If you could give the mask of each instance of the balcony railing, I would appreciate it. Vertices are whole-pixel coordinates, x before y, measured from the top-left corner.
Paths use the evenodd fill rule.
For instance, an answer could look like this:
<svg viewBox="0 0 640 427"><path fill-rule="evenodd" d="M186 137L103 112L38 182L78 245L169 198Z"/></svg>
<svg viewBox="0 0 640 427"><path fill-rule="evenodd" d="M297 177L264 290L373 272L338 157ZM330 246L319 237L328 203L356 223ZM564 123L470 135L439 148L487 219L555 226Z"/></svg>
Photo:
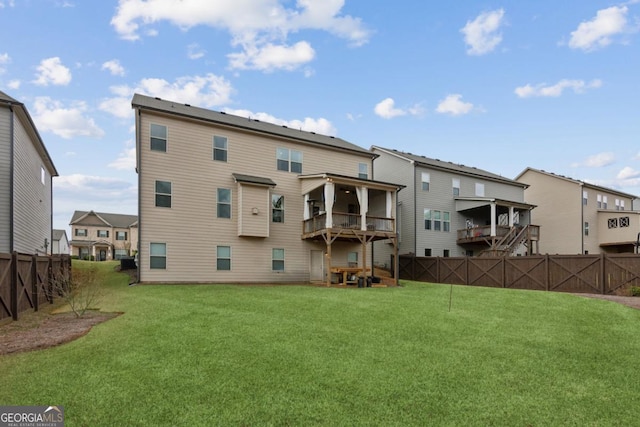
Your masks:
<svg viewBox="0 0 640 427"><path fill-rule="evenodd" d="M362 219L361 215L336 212L332 214L332 229L341 229L362 230ZM366 216L366 230L374 232L394 232L395 228L395 219L382 217ZM303 234L313 233L322 230L327 229L327 214L321 214L304 221L303 226Z"/></svg>
<svg viewBox="0 0 640 427"><path fill-rule="evenodd" d="M485 226L481 226L458 230L457 231L457 243L466 243L484 241L492 238L491 233L491 228L490 224ZM527 228L527 240L538 241L539 239L539 233L540 227L535 225L529 225ZM500 239L508 235L511 229L509 226L496 226L496 234L495 238Z"/></svg>

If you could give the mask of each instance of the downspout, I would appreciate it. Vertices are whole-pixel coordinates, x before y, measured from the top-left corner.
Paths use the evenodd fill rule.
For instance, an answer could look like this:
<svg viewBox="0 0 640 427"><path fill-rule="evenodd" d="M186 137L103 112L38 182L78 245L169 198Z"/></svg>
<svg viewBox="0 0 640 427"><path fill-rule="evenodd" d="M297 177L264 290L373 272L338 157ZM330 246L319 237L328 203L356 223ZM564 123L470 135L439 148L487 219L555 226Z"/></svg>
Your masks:
<svg viewBox="0 0 640 427"><path fill-rule="evenodd" d="M15 114L12 105L9 103L10 117L10 157L9 198L9 252L13 253L15 249L14 245L14 170L15 155L14 144L14 126Z"/></svg>
<svg viewBox="0 0 640 427"><path fill-rule="evenodd" d="M417 246L418 224L418 220L419 216L417 210L417 183L416 185L417 169L414 161L414 174L413 181L414 179L413 188L413 198L414 220L414 227L413 225L414 234L413 238L414 242L414 250L413 252L414 256L418 256L417 251Z"/></svg>
<svg viewBox="0 0 640 427"><path fill-rule="evenodd" d="M581 208L581 220L580 224L581 246L581 250L580 254L583 255L584 253L584 233L585 229L584 225L584 215L583 188L584 188L582 182L580 185L579 197L581 198L579 200Z"/></svg>
<svg viewBox="0 0 640 427"><path fill-rule="evenodd" d="M371 243L371 252L370 257L371 255L371 260L370 265L372 266L371 273L372 276L375 276L375 267L374 262L375 258L374 253L375 255L375 243L373 240ZM374 157L371 162L371 180L375 179L374 170L375 157Z"/></svg>
<svg viewBox="0 0 640 427"><path fill-rule="evenodd" d="M142 261L141 252L142 232L141 203L140 191L141 185L141 163L140 159L141 155L141 148L140 144L141 134L141 111L138 107L136 117L136 172L138 176L138 229L137 256L137 282L141 282L141 265Z"/></svg>

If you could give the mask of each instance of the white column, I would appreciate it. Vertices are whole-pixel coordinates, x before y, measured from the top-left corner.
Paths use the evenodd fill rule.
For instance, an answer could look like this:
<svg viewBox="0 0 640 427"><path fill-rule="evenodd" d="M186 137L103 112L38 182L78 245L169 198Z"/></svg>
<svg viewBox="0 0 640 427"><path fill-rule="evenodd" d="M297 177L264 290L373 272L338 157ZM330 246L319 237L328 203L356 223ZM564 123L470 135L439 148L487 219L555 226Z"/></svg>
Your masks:
<svg viewBox="0 0 640 427"><path fill-rule="evenodd" d="M332 215L332 210L334 201L335 187L333 182L327 181L324 186L325 207L326 215L326 228L333 228Z"/></svg>
<svg viewBox="0 0 640 427"><path fill-rule="evenodd" d="M356 192L358 200L360 205L361 225L361 230L367 230L366 218L368 211L368 188L364 187L356 187Z"/></svg>
<svg viewBox="0 0 640 427"><path fill-rule="evenodd" d="M491 229L490 233L491 237L495 237L497 233L496 232L496 204L497 203L493 202L490 205L491 215L490 213L491 219Z"/></svg>
<svg viewBox="0 0 640 427"><path fill-rule="evenodd" d="M514 225L514 207L509 207L509 227L513 227Z"/></svg>
<svg viewBox="0 0 640 427"><path fill-rule="evenodd" d="M308 193L304 195L304 220L307 220L311 218L311 212L309 200L310 200L309 195Z"/></svg>

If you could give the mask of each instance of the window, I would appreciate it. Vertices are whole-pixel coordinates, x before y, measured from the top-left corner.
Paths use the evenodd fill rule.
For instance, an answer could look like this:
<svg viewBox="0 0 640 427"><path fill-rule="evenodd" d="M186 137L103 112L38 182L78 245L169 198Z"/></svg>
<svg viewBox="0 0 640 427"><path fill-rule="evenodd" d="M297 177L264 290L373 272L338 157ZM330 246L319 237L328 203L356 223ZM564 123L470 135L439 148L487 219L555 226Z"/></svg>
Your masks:
<svg viewBox="0 0 640 427"><path fill-rule="evenodd" d="M603 209L607 209L608 207L608 200L607 196L603 196Z"/></svg>
<svg viewBox="0 0 640 427"><path fill-rule="evenodd" d="M431 222L432 216L432 211L429 209L424 209L424 222L425 230L431 230L432 228Z"/></svg>
<svg viewBox="0 0 640 427"><path fill-rule="evenodd" d="M425 248L424 251L424 256L428 257L432 256L432 249L430 248Z"/></svg>
<svg viewBox="0 0 640 427"><path fill-rule="evenodd" d="M167 127L162 125L152 124L150 126L150 149L154 151L167 152Z"/></svg>
<svg viewBox="0 0 640 427"><path fill-rule="evenodd" d="M116 240L122 241L126 241L127 239L127 232L125 231L116 231Z"/></svg>
<svg viewBox="0 0 640 427"><path fill-rule="evenodd" d="M155 207L164 207L171 208L172 190L172 186L171 182L163 181L155 181Z"/></svg>
<svg viewBox="0 0 640 427"><path fill-rule="evenodd" d="M359 163L359 170L358 177L362 179L368 179L368 165L365 163Z"/></svg>
<svg viewBox="0 0 640 427"><path fill-rule="evenodd" d="M587 236L589 235L589 224L588 222L584 222L584 235Z"/></svg>
<svg viewBox="0 0 640 427"><path fill-rule="evenodd" d="M437 210L433 210L435 211L432 211L433 221L433 230L436 231L441 231L441 211Z"/></svg>
<svg viewBox="0 0 640 427"><path fill-rule="evenodd" d="M213 138L213 159L217 161L227 162L228 145L228 141L226 137L216 135Z"/></svg>
<svg viewBox="0 0 640 427"><path fill-rule="evenodd" d="M358 265L358 252L349 252L347 255L347 265L350 267L357 267Z"/></svg>
<svg viewBox="0 0 640 427"><path fill-rule="evenodd" d="M620 200L620 210L623 211L625 210L625 204L624 200Z"/></svg>
<svg viewBox="0 0 640 427"><path fill-rule="evenodd" d="M46 172L43 166L41 166L41 182L44 186L46 182Z"/></svg>
<svg viewBox="0 0 640 427"><path fill-rule="evenodd" d="M217 270L222 271L231 271L231 247L227 246L217 246Z"/></svg>
<svg viewBox="0 0 640 427"><path fill-rule="evenodd" d="M445 232L449 232L450 230L450 213L448 212L443 212L443 231Z"/></svg>
<svg viewBox="0 0 640 427"><path fill-rule="evenodd" d="M277 158L277 170L292 172L297 173L302 173L302 168L303 156L302 152L294 150L290 150L285 148L277 148L276 152Z"/></svg>
<svg viewBox="0 0 640 427"><path fill-rule="evenodd" d="M460 179L458 178L453 178L452 181L452 190L453 196L459 196L460 194Z"/></svg>
<svg viewBox="0 0 640 427"><path fill-rule="evenodd" d="M443 257L445 257L445 258L450 256L450 250L448 249L444 249L443 252Z"/></svg>
<svg viewBox="0 0 640 427"><path fill-rule="evenodd" d="M615 209L616 211L620 210L620 201L619 199L615 199Z"/></svg>
<svg viewBox="0 0 640 427"><path fill-rule="evenodd" d="M150 243L150 269L166 269L166 260L167 256L166 247L166 243Z"/></svg>
<svg viewBox="0 0 640 427"><path fill-rule="evenodd" d="M231 218L231 189L219 188L217 190L217 218Z"/></svg>
<svg viewBox="0 0 640 427"><path fill-rule="evenodd" d="M123 258L123 257L127 257L129 255L127 250L125 249L115 249L114 255L114 259L119 260Z"/></svg>
<svg viewBox="0 0 640 427"><path fill-rule="evenodd" d="M429 191L430 189L430 173L424 172L422 172L422 179L421 177L422 183L422 190L425 191Z"/></svg>
<svg viewBox="0 0 640 427"><path fill-rule="evenodd" d="M75 236L80 237L87 237L88 233L88 230L86 229L75 229Z"/></svg>
<svg viewBox="0 0 640 427"><path fill-rule="evenodd" d="M476 183L475 186L475 195L479 197L484 197L485 195L485 188L484 184L480 183Z"/></svg>
<svg viewBox="0 0 640 427"><path fill-rule="evenodd" d="M583 204L585 207L588 203L588 195L587 191L583 191Z"/></svg>
<svg viewBox="0 0 640 427"><path fill-rule="evenodd" d="M285 256L284 249L277 248L273 248L275 249L272 249L272 270L275 271L284 271L284 258Z"/></svg>
<svg viewBox="0 0 640 427"><path fill-rule="evenodd" d="M602 196L599 194L597 194L597 208L600 209L602 208Z"/></svg>
<svg viewBox="0 0 640 427"><path fill-rule="evenodd" d="M108 238L109 236L109 231L107 230L98 230L97 235L97 237L102 238Z"/></svg>
<svg viewBox="0 0 640 427"><path fill-rule="evenodd" d="M284 196L280 195L272 194L272 222L279 223L284 223Z"/></svg>

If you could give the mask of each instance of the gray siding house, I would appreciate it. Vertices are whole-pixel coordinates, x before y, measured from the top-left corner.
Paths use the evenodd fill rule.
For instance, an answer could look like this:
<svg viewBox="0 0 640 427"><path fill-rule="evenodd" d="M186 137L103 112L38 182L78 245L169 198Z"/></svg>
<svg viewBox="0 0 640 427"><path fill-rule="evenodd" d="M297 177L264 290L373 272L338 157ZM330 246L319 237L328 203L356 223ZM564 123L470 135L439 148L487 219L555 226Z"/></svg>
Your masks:
<svg viewBox="0 0 640 427"><path fill-rule="evenodd" d="M51 252L52 240L52 178L58 174L41 138L24 104L0 91L0 183L0 253L17 252L29 254L46 254Z"/></svg>
<svg viewBox="0 0 640 427"><path fill-rule="evenodd" d="M269 282L308 282L352 284L372 274L371 241L389 240L391 249L395 246L396 230L395 218L396 196L401 186L372 179L371 173L374 153L341 139L136 94L131 102L136 113L136 145L139 186L139 281L153 283L200 282L206 283Z"/></svg>
<svg viewBox="0 0 640 427"><path fill-rule="evenodd" d="M524 191L527 185L477 168L380 147L374 146L370 149L376 156L374 163L374 179L399 183L407 187L398 194L397 218L399 234L399 253L420 256L439 256L520 255L537 251L538 228L530 225L532 205L525 202ZM374 248L376 261L381 266L390 266L391 255L388 245L377 242Z"/></svg>

